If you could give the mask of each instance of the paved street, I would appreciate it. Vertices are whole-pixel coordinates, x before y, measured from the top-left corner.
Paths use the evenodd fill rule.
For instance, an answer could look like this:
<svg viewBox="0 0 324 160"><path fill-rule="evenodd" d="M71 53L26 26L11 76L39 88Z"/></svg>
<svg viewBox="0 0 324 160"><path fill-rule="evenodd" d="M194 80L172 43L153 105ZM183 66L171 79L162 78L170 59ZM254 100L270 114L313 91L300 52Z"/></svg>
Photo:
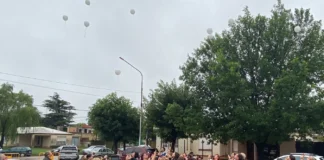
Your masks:
<svg viewBox="0 0 324 160"><path fill-rule="evenodd" d="M44 157L42 156L32 156L30 157L20 157L19 160L39 160L43 160ZM59 157L55 156L54 160L58 160L58 158ZM18 160L17 158L12 158L14 159L7 159L10 160Z"/></svg>

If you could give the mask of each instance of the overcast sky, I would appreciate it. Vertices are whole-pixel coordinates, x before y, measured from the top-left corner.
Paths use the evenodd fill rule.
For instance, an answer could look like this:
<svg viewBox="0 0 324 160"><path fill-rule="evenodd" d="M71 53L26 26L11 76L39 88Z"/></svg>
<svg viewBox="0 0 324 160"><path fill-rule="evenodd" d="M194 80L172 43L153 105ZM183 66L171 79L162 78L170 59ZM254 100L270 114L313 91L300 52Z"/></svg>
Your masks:
<svg viewBox="0 0 324 160"><path fill-rule="evenodd" d="M34 105L41 105L43 101L55 92L59 93L62 98L70 102L77 110L76 122L86 122L87 112L82 110L87 110L98 99L116 90L119 96L124 96L134 101L134 106L138 107L140 99L140 74L117 57L121 57L127 60L143 72L144 76L144 96L148 95L150 89L154 89L158 80L170 81L178 78L181 73L179 67L186 59L187 55L200 45L201 41L207 36L206 29L211 27L216 32L220 32L228 27L228 20L242 14L242 10L246 4L254 15L260 13L264 15L270 15L270 11L277 0L143 0L92 0L90 6L85 5L84 0L8 0L1 2L0 9L1 26L0 35L0 83L8 82L14 84L16 90L22 90L34 96ZM316 19L323 19L324 15L322 11L324 0L282 0L287 8L310 8ZM104 88L108 90L102 90L55 83L7 75L3 73L61 82ZM84 21L90 21L90 27L85 31ZM70 18L65 24L62 18L64 14ZM38 107L42 113L49 113L45 108ZM115 70L121 70L120 76L115 75ZM135 15L130 15L130 9L135 9Z"/></svg>

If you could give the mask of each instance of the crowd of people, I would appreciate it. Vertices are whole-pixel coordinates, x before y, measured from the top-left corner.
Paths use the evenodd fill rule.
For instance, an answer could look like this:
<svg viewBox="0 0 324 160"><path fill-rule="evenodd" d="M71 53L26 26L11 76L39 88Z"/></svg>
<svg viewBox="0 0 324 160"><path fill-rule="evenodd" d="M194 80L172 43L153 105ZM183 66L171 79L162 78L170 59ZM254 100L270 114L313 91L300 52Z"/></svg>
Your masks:
<svg viewBox="0 0 324 160"><path fill-rule="evenodd" d="M180 154L178 152L174 152L170 149L167 153L163 147L160 152L156 149L154 153L153 154L149 153L145 153L142 155L138 154L140 153L135 152L126 156L125 160L202 160L203 158L199 156L195 156L192 152L187 155L186 153ZM81 160L108 160L107 154L103 157L96 157L95 158L93 154L86 154L81 157ZM243 153L233 153L230 155L228 155L228 160L246 160L246 155ZM54 154L51 152L46 152L43 160L54 160ZM207 160L221 160L221 157L217 154L213 155L209 155ZM315 160L315 158L311 156L307 157L307 159L304 158L303 154L300 159L301 160ZM4 155L6 154L0 154L0 160L5 160L9 159ZM294 160L296 159L293 155L289 155L285 160Z"/></svg>

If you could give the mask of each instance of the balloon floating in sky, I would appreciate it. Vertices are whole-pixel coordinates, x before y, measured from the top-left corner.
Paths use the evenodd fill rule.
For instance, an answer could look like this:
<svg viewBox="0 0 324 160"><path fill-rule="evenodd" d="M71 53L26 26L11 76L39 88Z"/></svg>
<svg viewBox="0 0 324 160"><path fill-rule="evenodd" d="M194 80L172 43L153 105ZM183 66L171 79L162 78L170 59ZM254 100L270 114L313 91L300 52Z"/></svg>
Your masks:
<svg viewBox="0 0 324 160"><path fill-rule="evenodd" d="M229 19L228 24L231 26L235 24L235 21L233 19Z"/></svg>
<svg viewBox="0 0 324 160"><path fill-rule="evenodd" d="M122 74L121 73L121 71L119 70L115 70L115 74L118 75Z"/></svg>
<svg viewBox="0 0 324 160"><path fill-rule="evenodd" d="M295 26L294 30L297 34L298 33L301 31L301 27L299 26Z"/></svg>
<svg viewBox="0 0 324 160"><path fill-rule="evenodd" d="M130 12L133 16L135 14L135 10L133 9L131 9Z"/></svg>
<svg viewBox="0 0 324 160"><path fill-rule="evenodd" d="M63 16L63 20L66 21L68 20L68 16L64 15Z"/></svg>
<svg viewBox="0 0 324 160"><path fill-rule="evenodd" d="M85 4L89 6L90 6L90 0L85 0Z"/></svg>
<svg viewBox="0 0 324 160"><path fill-rule="evenodd" d="M91 24L87 21L84 21L84 25L85 27L89 27L90 25Z"/></svg>
<svg viewBox="0 0 324 160"><path fill-rule="evenodd" d="M207 31L207 32L209 35L213 33L213 32L212 28L208 28Z"/></svg>

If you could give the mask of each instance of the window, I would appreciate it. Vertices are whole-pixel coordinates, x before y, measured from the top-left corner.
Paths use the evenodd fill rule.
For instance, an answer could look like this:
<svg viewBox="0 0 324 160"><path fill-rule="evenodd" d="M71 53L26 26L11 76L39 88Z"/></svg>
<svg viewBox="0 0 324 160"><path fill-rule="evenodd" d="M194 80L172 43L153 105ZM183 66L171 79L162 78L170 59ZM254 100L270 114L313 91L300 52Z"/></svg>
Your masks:
<svg viewBox="0 0 324 160"><path fill-rule="evenodd" d="M60 146L61 145L66 145L66 136L58 136L57 138L56 145Z"/></svg>
<svg viewBox="0 0 324 160"><path fill-rule="evenodd" d="M78 133L82 133L82 129L77 130L80 132Z"/></svg>
<svg viewBox="0 0 324 160"><path fill-rule="evenodd" d="M93 130L88 130L88 134L89 132L91 135L92 131Z"/></svg>

